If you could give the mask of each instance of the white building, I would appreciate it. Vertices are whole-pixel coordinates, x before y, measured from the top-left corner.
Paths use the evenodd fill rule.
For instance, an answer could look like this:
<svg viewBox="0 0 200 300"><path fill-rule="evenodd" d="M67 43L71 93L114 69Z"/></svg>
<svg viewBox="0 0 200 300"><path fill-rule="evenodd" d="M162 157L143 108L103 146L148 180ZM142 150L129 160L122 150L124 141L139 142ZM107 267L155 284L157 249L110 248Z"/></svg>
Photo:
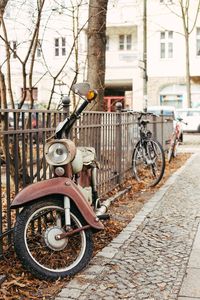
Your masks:
<svg viewBox="0 0 200 300"><path fill-rule="evenodd" d="M147 47L148 105L168 104L178 107L183 107L187 105L185 80L185 46L182 20L179 16L181 11L178 5L178 0L152 0L147 2ZM139 110L144 107L143 83L143 0L110 0L108 5L107 22L106 78L106 85L105 96L123 96L127 99L129 107ZM76 16L77 10L69 6L69 0L60 1L48 0L43 10L39 40L34 68L33 87L35 87L35 98L40 102L47 103L51 92L53 81L56 81L55 92L52 101L58 103L62 95L67 93L74 77L76 63L74 50L68 60L68 55L73 44L73 20L72 15ZM22 0L10 0L6 11L5 20L9 42L14 51L11 55L12 75L12 82L15 100L20 101L22 93L22 64L18 59L25 60L33 31L33 25L36 20L36 1L26 0L26 6ZM190 36L190 71L193 79L192 90L192 101L194 106L200 105L200 17L198 17L197 22ZM75 31L83 27L79 37L78 60L78 81L86 79L86 62L87 46L86 42L88 1L82 0L79 9L79 22L76 26ZM2 40L0 43L0 62L3 67L4 73L6 73L5 52ZM194 22L197 0L189 1L193 3L190 8L190 28ZM30 61L25 72L29 73Z"/></svg>
<svg viewBox="0 0 200 300"><path fill-rule="evenodd" d="M148 52L147 56L148 60L148 65L147 69L148 75L148 96L149 104L171 104L177 107L187 107L185 77L186 71L185 38L184 40L183 19L179 16L181 16L180 6L177 0L164 0L158 1L154 0L152 1L147 1L148 5L147 9L148 13L147 21L148 33L147 46ZM190 74L193 80L191 94L193 106L200 106L200 16L198 16L197 22L189 37L190 59ZM192 0L189 7L189 30L191 30L193 26L197 9L197 3L200 1Z"/></svg>

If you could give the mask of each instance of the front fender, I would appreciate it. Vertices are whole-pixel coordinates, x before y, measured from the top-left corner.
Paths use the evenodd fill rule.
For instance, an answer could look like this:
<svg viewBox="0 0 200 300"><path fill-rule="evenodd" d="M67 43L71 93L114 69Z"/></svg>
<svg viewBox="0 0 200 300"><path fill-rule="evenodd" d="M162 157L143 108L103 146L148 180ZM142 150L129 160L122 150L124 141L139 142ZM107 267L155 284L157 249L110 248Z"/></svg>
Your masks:
<svg viewBox="0 0 200 300"><path fill-rule="evenodd" d="M94 228L99 230L104 228L103 224L98 220L93 210L81 192L73 181L68 178L58 177L59 178L54 178L35 183L30 185L26 187L18 193L11 204L11 208L15 208L22 207L34 200L36 201L41 198L46 196L55 194L59 195L63 195L68 197L74 202L81 213L90 226Z"/></svg>

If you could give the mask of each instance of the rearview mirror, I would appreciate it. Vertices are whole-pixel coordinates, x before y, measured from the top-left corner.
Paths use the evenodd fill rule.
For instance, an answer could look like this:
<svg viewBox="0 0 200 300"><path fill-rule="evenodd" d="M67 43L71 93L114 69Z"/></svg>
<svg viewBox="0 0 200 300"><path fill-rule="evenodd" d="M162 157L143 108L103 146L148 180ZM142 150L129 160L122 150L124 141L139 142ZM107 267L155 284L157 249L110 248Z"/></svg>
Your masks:
<svg viewBox="0 0 200 300"><path fill-rule="evenodd" d="M73 85L72 87L72 91L77 94L84 96L88 97L87 96L87 95L90 90L90 84L86 82L84 83L78 83Z"/></svg>

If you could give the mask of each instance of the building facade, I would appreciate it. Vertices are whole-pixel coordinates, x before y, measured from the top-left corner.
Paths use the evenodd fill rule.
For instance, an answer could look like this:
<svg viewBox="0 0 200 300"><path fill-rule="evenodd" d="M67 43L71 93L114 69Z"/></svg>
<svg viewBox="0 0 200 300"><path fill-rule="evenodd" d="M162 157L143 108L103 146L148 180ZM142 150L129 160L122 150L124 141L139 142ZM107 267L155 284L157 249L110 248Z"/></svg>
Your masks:
<svg viewBox="0 0 200 300"><path fill-rule="evenodd" d="M115 99L124 99L124 106L136 110L142 110L146 104L151 105L173 105L177 107L187 107L186 79L186 62L184 30L180 7L178 0L153 0L149 1L135 0L110 0L108 5L107 20L105 95L110 107L115 104ZM33 79L28 78L31 66L31 54L26 63L26 59L37 18L37 1L21 1L10 0L5 15L5 22L9 44L12 49L10 57L13 93L17 103L21 100L23 89L23 83L22 68L26 65L27 90L31 79L34 92L35 101L47 105L49 99L52 95L51 103L58 104L63 95L67 94L74 78L81 81L86 79L87 51L87 33L88 1L70 1L70 7L68 0L57 1L47 0L42 12L39 36L34 64ZM189 19L189 31L193 28L189 36L190 62L190 73L192 81L191 92L192 105L195 107L200 106L200 16L195 23L198 0L190 0ZM4 39L0 40L0 63L5 74L7 74L6 53ZM146 36L147 54L144 56L144 31L145 25L144 8L146 1ZM147 83L144 79L144 57L147 64L146 69ZM144 84L147 85L147 98L144 94ZM1 36L5 35L2 31Z"/></svg>
<svg viewBox="0 0 200 300"><path fill-rule="evenodd" d="M148 92L148 101L150 105L154 104L172 105L178 108L185 107L188 105L186 87L186 53L185 36L183 22L183 18L181 14L180 1L174 0L165 0L155 1L148 1L147 12L148 10L147 23L148 32L147 37L147 54ZM194 0L195 1L188 1L189 5L188 23L189 39L189 55L191 82L191 96L192 106L195 107L200 106L200 73L199 69L200 65L200 16L197 16L197 20L195 24L196 15L198 8L198 1Z"/></svg>

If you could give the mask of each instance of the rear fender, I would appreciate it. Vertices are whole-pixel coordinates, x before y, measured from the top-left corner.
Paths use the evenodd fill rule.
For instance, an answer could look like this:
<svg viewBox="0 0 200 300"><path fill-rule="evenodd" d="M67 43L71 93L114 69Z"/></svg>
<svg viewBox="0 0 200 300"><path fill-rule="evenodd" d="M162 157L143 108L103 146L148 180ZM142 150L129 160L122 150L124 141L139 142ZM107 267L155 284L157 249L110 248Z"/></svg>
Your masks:
<svg viewBox="0 0 200 300"><path fill-rule="evenodd" d="M11 204L11 208L15 208L22 207L28 204L33 201L36 201L43 197L51 195L61 195L69 197L76 205L78 209L81 213L88 224L92 227L99 230L104 228L103 224L99 220L96 216L93 210L77 186L73 181L68 178L58 177L59 178L54 178L39 182L32 184L26 187L18 193Z"/></svg>

